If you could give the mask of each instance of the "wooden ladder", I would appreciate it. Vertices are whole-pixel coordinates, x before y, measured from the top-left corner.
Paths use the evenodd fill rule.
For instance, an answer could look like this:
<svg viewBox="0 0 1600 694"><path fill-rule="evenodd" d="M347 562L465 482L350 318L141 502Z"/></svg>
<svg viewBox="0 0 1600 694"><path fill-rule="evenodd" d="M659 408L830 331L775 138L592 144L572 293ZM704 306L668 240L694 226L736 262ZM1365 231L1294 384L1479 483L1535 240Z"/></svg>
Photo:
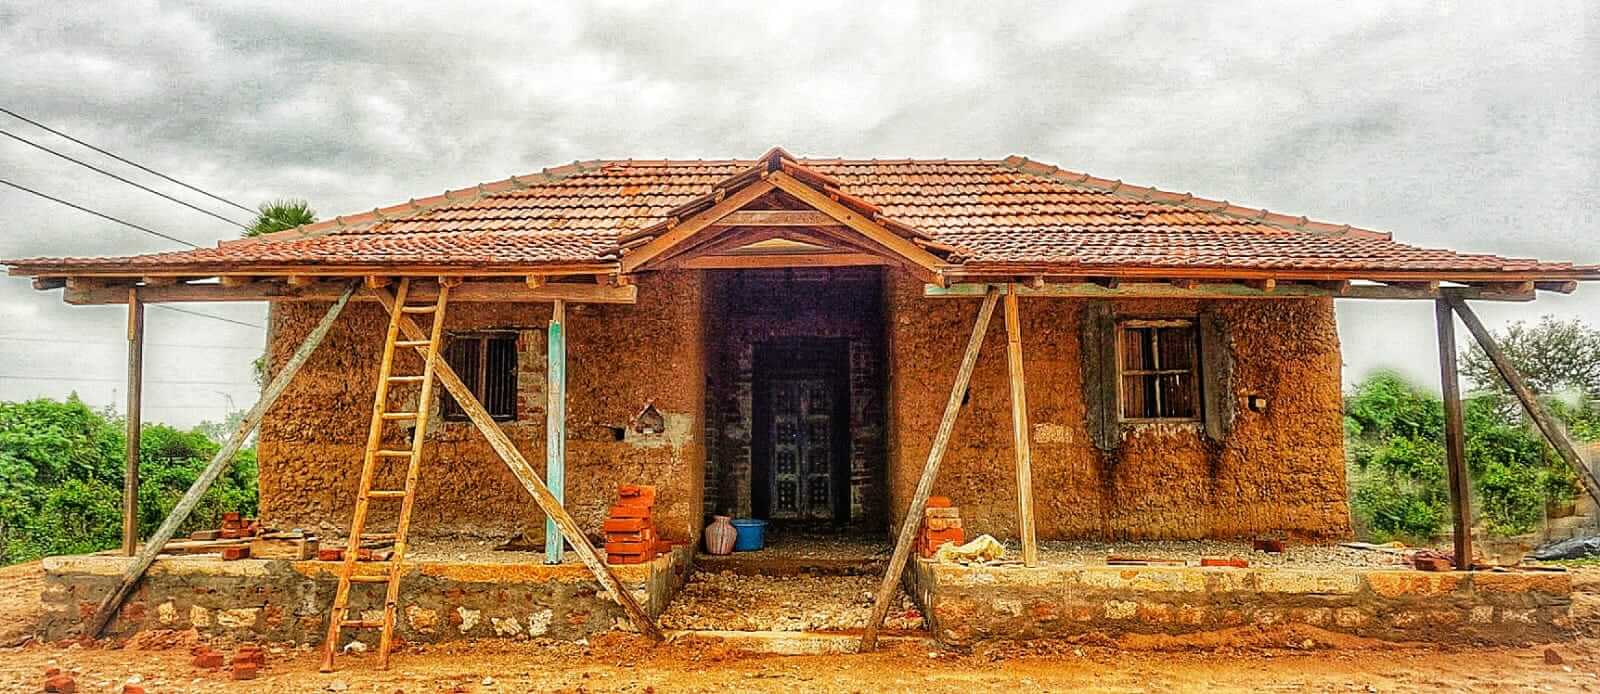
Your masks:
<svg viewBox="0 0 1600 694"><path fill-rule="evenodd" d="M387 669L397 611L398 594L407 547L407 535L416 492L423 444L432 404L435 360L439 353L449 287L441 281L437 299L432 305L406 305L410 280L402 278L399 282L388 325L358 492L348 541L331 610L320 671L331 672L342 628L380 629L379 669ZM400 499L400 506L391 557L383 563L384 572L379 575L356 575L358 557L370 501ZM387 584L381 620L347 619L351 588L355 584ZM375 471L382 462L405 457L408 465L403 489L388 490L372 488ZM425 347L426 353L422 375L394 375L392 369L396 348ZM390 385L420 383L421 389L416 411L391 411L389 405ZM409 449L383 449L382 444L386 423L414 421ZM398 340L403 315L430 315L429 340Z"/></svg>

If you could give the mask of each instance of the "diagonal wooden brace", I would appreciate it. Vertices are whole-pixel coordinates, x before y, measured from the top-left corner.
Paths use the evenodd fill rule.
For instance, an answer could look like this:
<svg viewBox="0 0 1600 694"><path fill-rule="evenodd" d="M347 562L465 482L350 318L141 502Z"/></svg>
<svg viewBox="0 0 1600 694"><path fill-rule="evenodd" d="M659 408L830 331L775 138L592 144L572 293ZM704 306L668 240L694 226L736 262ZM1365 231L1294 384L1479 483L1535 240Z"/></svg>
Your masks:
<svg viewBox="0 0 1600 694"><path fill-rule="evenodd" d="M271 407L324 339L356 290L357 284L352 282L331 306L317 326L310 332L296 351L263 391L257 402L246 414L229 440L221 447L126 569L117 586L101 602L85 633L89 637L98 638L156 558L199 502L204 494L226 468Z"/></svg>
<svg viewBox="0 0 1600 694"><path fill-rule="evenodd" d="M944 454L950 438L974 369L978 354L1000 294L1000 288L990 286L981 306L938 429L929 451L924 468L899 531L897 543L874 601L874 606L861 641L860 652L866 652L875 649L879 631L899 584L906 565Z"/></svg>
<svg viewBox="0 0 1600 694"><path fill-rule="evenodd" d="M555 522L575 552L611 597L623 608L638 631L655 641L661 641L664 637L649 615L643 610L600 557L574 520L539 478L530 464L470 390L448 364L442 355L435 358L434 373L469 418L547 516ZM409 316L400 315L399 328L410 340L424 340L428 336ZM370 290L391 314L396 308L393 294L383 287ZM426 349L419 347L418 352L422 358L427 359Z"/></svg>

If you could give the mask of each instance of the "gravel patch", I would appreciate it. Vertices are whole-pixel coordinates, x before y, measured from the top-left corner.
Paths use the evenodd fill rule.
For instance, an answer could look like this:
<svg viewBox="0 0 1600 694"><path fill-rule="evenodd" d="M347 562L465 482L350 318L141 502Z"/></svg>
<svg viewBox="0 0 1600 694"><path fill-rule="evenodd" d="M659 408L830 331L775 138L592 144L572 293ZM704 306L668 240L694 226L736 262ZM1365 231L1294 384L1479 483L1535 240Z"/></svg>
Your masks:
<svg viewBox="0 0 1600 694"><path fill-rule="evenodd" d="M781 576L744 575L723 571L697 573L683 590L674 598L661 619L662 627L670 629L753 631L852 631L864 629L871 612L873 595L881 578L870 576L821 576L803 575ZM901 590L885 624L885 630L895 631L922 628L922 615Z"/></svg>

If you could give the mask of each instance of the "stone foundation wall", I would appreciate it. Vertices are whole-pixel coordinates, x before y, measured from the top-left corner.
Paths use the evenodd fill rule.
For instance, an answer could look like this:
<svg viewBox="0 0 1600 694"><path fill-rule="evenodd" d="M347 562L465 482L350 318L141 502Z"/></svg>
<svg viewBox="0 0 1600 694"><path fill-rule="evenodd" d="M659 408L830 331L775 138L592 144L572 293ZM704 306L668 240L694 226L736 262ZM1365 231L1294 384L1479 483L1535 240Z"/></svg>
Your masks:
<svg viewBox="0 0 1600 694"><path fill-rule="evenodd" d="M546 565L481 562L408 562L409 572L402 580L396 636L410 642L435 642L459 639L541 637L574 640L615 628L628 628L626 616L581 564ZM106 632L112 637L126 636L141 630L194 628L205 635L274 642L319 644L325 636L327 614L337 587L338 562L263 560L220 561L214 556L164 558L156 562ZM128 558L102 556L46 558L45 615L38 631L49 641L74 636L121 575ZM611 567L646 611L656 618L687 579L692 567L692 551L682 546L648 564ZM383 584L352 587L352 612L366 618L381 618ZM341 637L376 646L377 630L345 629Z"/></svg>
<svg viewBox="0 0 1600 694"><path fill-rule="evenodd" d="M1399 641L1471 642L1540 642L1559 638L1572 630L1572 582L1567 573L1430 573L1405 570L1332 570L1082 566L1004 567L960 567L916 559L908 575L909 587L941 642L962 646L988 640L1020 640L1102 633L1185 634L1236 627L1298 624L1365 637Z"/></svg>

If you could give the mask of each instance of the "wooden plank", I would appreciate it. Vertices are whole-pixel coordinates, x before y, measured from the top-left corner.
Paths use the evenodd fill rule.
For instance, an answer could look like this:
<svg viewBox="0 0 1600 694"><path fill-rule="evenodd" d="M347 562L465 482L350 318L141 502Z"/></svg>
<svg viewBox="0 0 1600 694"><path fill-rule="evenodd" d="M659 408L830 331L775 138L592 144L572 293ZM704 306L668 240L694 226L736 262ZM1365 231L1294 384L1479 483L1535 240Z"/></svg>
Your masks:
<svg viewBox="0 0 1600 694"><path fill-rule="evenodd" d="M767 180L754 182L724 197L714 205L680 222L645 244L627 253L620 262L620 272L624 274L635 272L647 263L703 230L727 215L774 190L774 185Z"/></svg>
<svg viewBox="0 0 1600 694"><path fill-rule="evenodd" d="M907 562L942 460L968 387L981 345L1000 294L1000 289L991 288L980 306L976 320L947 402L939 427L933 440L921 475L901 525L894 551L875 598L873 610L861 642L861 651L869 651L875 648L878 632L894 597Z"/></svg>
<svg viewBox="0 0 1600 694"><path fill-rule="evenodd" d="M717 221L712 226L724 227L739 226L776 226L791 227L828 226L837 225L838 221L826 214L815 210L741 210L730 213Z"/></svg>
<svg viewBox="0 0 1600 694"><path fill-rule="evenodd" d="M881 256L863 253L820 253L812 254L719 255L706 255L668 263L672 266L690 269L733 269L807 267L886 266L894 263Z"/></svg>
<svg viewBox="0 0 1600 694"><path fill-rule="evenodd" d="M1011 402L1011 413L1018 492L1018 525L1024 565L1029 567L1038 566L1038 550L1036 538L1033 498L1032 494L1030 429L1025 386L1017 289L1016 284L1010 284L1005 295L1005 324L1007 332L1007 360Z"/></svg>
<svg viewBox="0 0 1600 694"><path fill-rule="evenodd" d="M566 406L566 347L564 321L565 307L563 302L557 301L552 304L552 316L547 329L546 475L545 482L556 502L564 504L564 480L566 440L565 420ZM560 564L564 559L564 543L558 526L553 518L547 518L545 525L546 564Z"/></svg>
<svg viewBox="0 0 1600 694"><path fill-rule="evenodd" d="M126 289L127 312L127 367L125 471L123 499L122 555L134 556L138 543L138 496L140 484L139 470L142 418L142 358L144 338L144 307L137 288Z"/></svg>
<svg viewBox="0 0 1600 694"><path fill-rule="evenodd" d="M451 289L451 302L545 302L560 300L575 303L631 304L637 302L637 287L555 282L547 282L536 288L529 287L522 281L469 281ZM258 280L230 286L218 283L202 284L184 284L167 287L141 288L141 300L145 303L268 301L330 301L341 295L343 282L318 282L307 286L291 287L282 282ZM106 286L69 287L63 296L66 303L77 305L121 304L126 301L126 287ZM430 285L417 287L412 293L417 300L430 301L436 299L438 288ZM355 300L372 301L373 297L362 295Z"/></svg>
<svg viewBox="0 0 1600 694"><path fill-rule="evenodd" d="M1600 503L1600 481L1585 463L1572 442L1558 422L1552 417L1523 379L1520 373L1494 341L1492 336L1469 306L1460 297L1450 296L1448 300L1451 307L1462 320L1545 437L1561 459L1569 465L1590 496Z"/></svg>
<svg viewBox="0 0 1600 694"><path fill-rule="evenodd" d="M600 558L578 525L538 477L533 468L476 397L442 357L435 360L435 375L455 399L457 403L545 514L554 520L575 552L614 601L621 605L637 629L652 640L660 641L664 638L659 629ZM400 327L410 340L421 340L427 337L409 316L401 316ZM393 310L394 298L387 290L379 289L372 292L387 309ZM417 347L419 353L426 359L426 347Z"/></svg>
<svg viewBox="0 0 1600 694"><path fill-rule="evenodd" d="M946 284L941 269L946 263L907 239L838 203L823 193L781 172L769 174L768 180L780 189L818 210L825 213L896 255L906 263L908 269L925 281L938 285Z"/></svg>
<svg viewBox="0 0 1600 694"><path fill-rule="evenodd" d="M1445 423L1444 439L1450 500L1453 522L1455 565L1458 570L1470 570L1472 563L1470 480L1465 460L1465 443L1462 407L1459 384L1454 324L1448 299L1436 300L1435 308Z"/></svg>
<svg viewBox="0 0 1600 694"><path fill-rule="evenodd" d="M272 406L324 339L356 290L353 282L334 303L264 390L257 402L246 414L228 441L221 447L126 569L117 586L100 603L86 633L90 638L98 638L149 567L204 495L259 424L266 411Z"/></svg>

